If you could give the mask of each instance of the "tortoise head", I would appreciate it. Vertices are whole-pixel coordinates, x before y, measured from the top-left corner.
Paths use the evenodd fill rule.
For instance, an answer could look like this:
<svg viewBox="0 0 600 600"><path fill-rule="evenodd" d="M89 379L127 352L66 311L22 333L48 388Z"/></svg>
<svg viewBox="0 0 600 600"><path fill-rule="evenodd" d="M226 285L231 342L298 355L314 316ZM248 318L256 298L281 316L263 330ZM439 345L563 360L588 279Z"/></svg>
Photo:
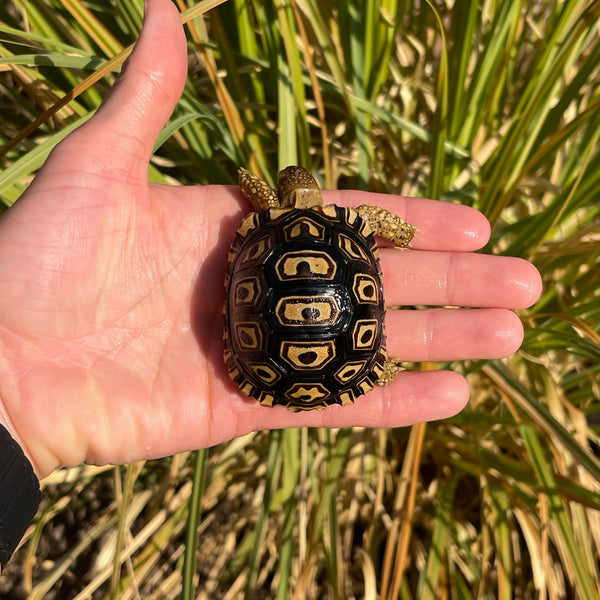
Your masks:
<svg viewBox="0 0 600 600"><path fill-rule="evenodd" d="M303 167L295 166L289 166L279 172L278 195L282 208L310 208L323 205L323 201L320 188L311 173Z"/></svg>

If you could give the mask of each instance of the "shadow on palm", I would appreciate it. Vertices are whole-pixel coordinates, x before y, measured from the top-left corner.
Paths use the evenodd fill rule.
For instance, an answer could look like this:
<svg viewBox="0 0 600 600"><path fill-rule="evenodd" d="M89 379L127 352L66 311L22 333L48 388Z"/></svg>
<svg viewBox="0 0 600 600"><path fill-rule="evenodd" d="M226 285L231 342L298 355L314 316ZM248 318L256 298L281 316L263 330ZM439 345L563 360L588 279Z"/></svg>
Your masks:
<svg viewBox="0 0 600 600"><path fill-rule="evenodd" d="M200 350L207 358L214 372L214 376L223 386L228 393L235 394L239 397L240 401L253 402L240 394L239 390L231 380L228 375L223 358L223 329L224 325L223 312L225 301L225 280L227 269L227 258L230 245L240 220L240 216L226 216L221 219L218 226L218 234L216 243L202 262L194 287L190 310L190 320L193 333Z"/></svg>

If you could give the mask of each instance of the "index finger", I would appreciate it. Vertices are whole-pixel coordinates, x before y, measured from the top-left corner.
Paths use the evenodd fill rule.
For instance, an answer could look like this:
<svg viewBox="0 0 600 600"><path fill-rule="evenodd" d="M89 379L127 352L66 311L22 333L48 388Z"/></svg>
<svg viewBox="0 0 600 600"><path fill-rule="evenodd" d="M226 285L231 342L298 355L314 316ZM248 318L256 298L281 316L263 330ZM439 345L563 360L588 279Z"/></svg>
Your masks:
<svg viewBox="0 0 600 600"><path fill-rule="evenodd" d="M471 251L480 249L488 242L490 235L490 224L482 213L468 206L441 201L351 190L323 190L324 203L353 207L365 204L381 207L396 214L417 228L417 232L411 244L412 248L426 250L451 251Z"/></svg>

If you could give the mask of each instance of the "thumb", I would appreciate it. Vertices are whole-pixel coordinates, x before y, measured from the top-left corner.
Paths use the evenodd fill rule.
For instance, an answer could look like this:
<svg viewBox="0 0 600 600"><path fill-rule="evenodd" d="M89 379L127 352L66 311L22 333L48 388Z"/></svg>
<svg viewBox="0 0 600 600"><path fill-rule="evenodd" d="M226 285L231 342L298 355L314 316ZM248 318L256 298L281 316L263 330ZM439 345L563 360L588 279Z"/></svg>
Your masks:
<svg viewBox="0 0 600 600"><path fill-rule="evenodd" d="M168 120L181 95L187 75L187 54L186 39L178 10L172 0L147 0L143 26L138 40L113 88L92 119L64 141L71 139L75 146L82 141L93 140L95 169L103 170L116 166L122 171L128 171L130 176L139 176L146 180L148 164L156 140L162 128Z"/></svg>

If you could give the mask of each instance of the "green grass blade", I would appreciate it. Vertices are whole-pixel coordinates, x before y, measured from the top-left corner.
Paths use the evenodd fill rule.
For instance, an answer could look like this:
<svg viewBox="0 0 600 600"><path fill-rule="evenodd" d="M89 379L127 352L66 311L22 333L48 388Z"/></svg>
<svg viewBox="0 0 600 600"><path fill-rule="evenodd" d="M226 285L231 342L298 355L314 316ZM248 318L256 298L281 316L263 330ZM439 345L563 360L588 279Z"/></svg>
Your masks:
<svg viewBox="0 0 600 600"><path fill-rule="evenodd" d="M514 571L514 563L511 538L511 528L509 522L509 514L510 500L508 495L502 487L498 486L490 486L489 491L490 513L489 519L494 539L494 543L498 568L497 573L498 580L496 597L500 600L510 600L513 596L512 574Z"/></svg>
<svg viewBox="0 0 600 600"><path fill-rule="evenodd" d="M281 459L280 454L283 441L283 430L276 430L271 433L267 463L267 473L262 501L253 534L253 540L252 547L248 561L248 571L244 593L244 599L249 600L255 597L255 587L258 574L259 563L264 540L265 526L270 509L272 498L275 491L281 468Z"/></svg>
<svg viewBox="0 0 600 600"><path fill-rule="evenodd" d="M431 163L431 174L429 179L428 196L435 199L441 198L443 188L445 169L445 145L447 137L448 121L448 68L447 45L443 22L431 0L426 1L435 17L439 29L441 44L441 50L436 89L436 110L433 125L433 133Z"/></svg>
<svg viewBox="0 0 600 600"><path fill-rule="evenodd" d="M182 600L192 600L196 597L195 590L195 581L197 566L197 552L198 530L202 516L202 496L205 490L207 466L209 450L203 449L194 453L195 462L192 483L192 492L189 502L185 549L182 576L183 583Z"/></svg>
<svg viewBox="0 0 600 600"><path fill-rule="evenodd" d="M279 554L280 562L278 570L279 582L277 588L277 598L284 600L289 598L294 548L294 531L297 524L297 492L299 484L300 464L300 430L295 428L284 431L283 438L283 459L281 496L274 510L283 512L284 520L282 531L282 537Z"/></svg>
<svg viewBox="0 0 600 600"><path fill-rule="evenodd" d="M435 524L430 545L427 554L428 559L425 568L421 572L417 588L417 597L421 600L434 600L439 597L439 591L443 586L443 567L447 560L447 545L451 535L452 509L454 496L456 489L456 482L451 482L438 493L438 504L435 516Z"/></svg>
<svg viewBox="0 0 600 600"><path fill-rule="evenodd" d="M278 21L285 51L285 58L281 57L279 67L281 79L279 83L279 110L286 113L280 121L280 137L279 144L280 152L279 163L280 167L296 164L309 165L309 154L310 140L302 64L300 56L293 11L289 3L277 4ZM290 142L287 138L295 132ZM286 150L281 152L282 145Z"/></svg>

